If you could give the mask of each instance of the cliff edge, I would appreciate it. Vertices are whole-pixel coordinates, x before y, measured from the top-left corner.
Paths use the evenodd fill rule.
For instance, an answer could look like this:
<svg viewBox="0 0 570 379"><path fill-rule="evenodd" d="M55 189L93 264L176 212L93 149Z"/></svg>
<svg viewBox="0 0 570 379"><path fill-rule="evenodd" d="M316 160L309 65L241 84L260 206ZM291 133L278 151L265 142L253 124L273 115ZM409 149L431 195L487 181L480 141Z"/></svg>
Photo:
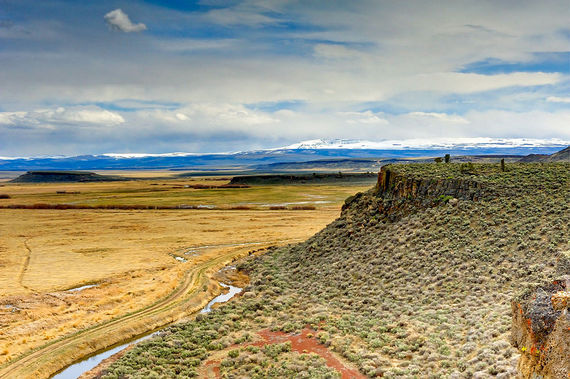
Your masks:
<svg viewBox="0 0 570 379"><path fill-rule="evenodd" d="M521 294L512 301L512 319L511 344L521 352L518 368L520 378L570 378L570 316L569 312L570 302L570 251L561 254L558 260L558 267L559 279L549 282L531 285Z"/></svg>

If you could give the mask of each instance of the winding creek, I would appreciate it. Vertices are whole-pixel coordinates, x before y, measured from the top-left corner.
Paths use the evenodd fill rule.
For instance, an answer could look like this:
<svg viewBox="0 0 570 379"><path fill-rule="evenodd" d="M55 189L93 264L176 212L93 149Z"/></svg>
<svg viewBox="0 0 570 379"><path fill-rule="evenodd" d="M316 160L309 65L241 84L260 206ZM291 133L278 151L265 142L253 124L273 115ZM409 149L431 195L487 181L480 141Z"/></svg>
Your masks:
<svg viewBox="0 0 570 379"><path fill-rule="evenodd" d="M71 365L51 377L53 379L76 379L84 373L92 369L98 365L104 360L132 345L148 339L157 334L162 330L168 327L168 325L158 330L150 333L118 346L113 346L95 355L89 357L81 361ZM222 287L229 289L228 293L223 293L217 296L208 303L199 313L207 313L211 311L214 304L227 302L244 289L219 282Z"/></svg>

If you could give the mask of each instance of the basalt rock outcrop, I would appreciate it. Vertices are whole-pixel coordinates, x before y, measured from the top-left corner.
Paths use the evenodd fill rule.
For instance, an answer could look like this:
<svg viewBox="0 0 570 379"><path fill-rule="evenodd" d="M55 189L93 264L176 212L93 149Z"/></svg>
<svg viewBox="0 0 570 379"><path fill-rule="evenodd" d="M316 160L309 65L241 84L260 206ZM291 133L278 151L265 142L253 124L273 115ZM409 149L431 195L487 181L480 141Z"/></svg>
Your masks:
<svg viewBox="0 0 570 379"><path fill-rule="evenodd" d="M443 196L450 196L458 199L467 200L473 200L477 201L488 193L480 182L474 180L464 179L440 178L423 178L411 177L400 174L389 167L383 167L378 175L377 188L378 193L395 201L402 199L407 199L422 198L429 201L429 200Z"/></svg>
<svg viewBox="0 0 570 379"><path fill-rule="evenodd" d="M484 184L473 179L457 178L416 177L403 174L398 172L391 166L384 166L379 173L376 186L372 191L376 201L370 206L380 213L393 220L412 211L418 207L425 208L448 202L453 204L460 200L478 201L490 195L492 191L484 186ZM347 199L343 207L344 210L365 195L358 194Z"/></svg>
<svg viewBox="0 0 570 379"><path fill-rule="evenodd" d="M560 254L558 265L558 279L550 282L529 285L527 289L512 301L512 319L511 344L521 352L521 356L518 366L520 378L555 378L566 379L570 377L570 316L569 312L570 302L570 251Z"/></svg>

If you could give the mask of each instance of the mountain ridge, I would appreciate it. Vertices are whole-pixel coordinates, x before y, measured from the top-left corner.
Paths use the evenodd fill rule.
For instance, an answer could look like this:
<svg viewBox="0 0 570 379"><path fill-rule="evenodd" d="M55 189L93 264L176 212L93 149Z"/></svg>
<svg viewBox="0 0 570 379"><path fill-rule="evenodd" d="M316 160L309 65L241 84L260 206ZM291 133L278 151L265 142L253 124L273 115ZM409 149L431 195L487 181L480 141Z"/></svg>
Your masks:
<svg viewBox="0 0 570 379"><path fill-rule="evenodd" d="M213 170L228 169L252 169L256 166L277 163L305 162L323 159L380 158L412 158L442 156L449 153L453 156L478 155L524 156L530 154L553 154L570 143L559 139L543 140L517 139L486 139L470 139L468 144L464 138L462 145L456 138L456 144L444 143L434 144L426 140L408 140L407 145L386 141L374 144L365 141L347 140L312 140L282 148L228 153L211 153L205 154L180 152L159 154L133 153L112 153L93 155L42 157L0 157L0 170L25 171L42 169L49 170L161 169Z"/></svg>
<svg viewBox="0 0 570 379"><path fill-rule="evenodd" d="M461 149L470 150L474 149L529 148L560 148L570 145L570 141L555 138L547 139L521 138L495 138L479 137L477 138L446 138L424 139L390 140L373 141L356 139L328 139L324 138L304 141L293 144L275 148L257 149L228 152L212 152L200 153L194 152L134 153L130 152L120 153L113 152L97 154L41 156L24 156L14 157L0 156L0 160L37 159L59 159L89 157L104 157L120 159L148 158L157 157L171 157L235 155L288 150L390 150L422 150Z"/></svg>

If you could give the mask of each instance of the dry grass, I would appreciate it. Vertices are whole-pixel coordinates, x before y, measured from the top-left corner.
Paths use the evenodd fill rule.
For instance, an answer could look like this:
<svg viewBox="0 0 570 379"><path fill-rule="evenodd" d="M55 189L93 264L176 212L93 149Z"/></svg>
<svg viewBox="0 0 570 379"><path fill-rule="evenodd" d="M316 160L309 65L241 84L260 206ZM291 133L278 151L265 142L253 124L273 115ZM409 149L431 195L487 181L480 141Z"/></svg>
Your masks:
<svg viewBox="0 0 570 379"><path fill-rule="evenodd" d="M38 204L97 207L113 206L118 207L199 207L225 209L240 207L263 210L277 206L300 206L307 205L322 209L337 209L338 203L356 192L369 188L372 184L363 186L345 185L304 185L298 186L276 185L253 186L249 188L201 188L228 185L228 178L201 178L184 178L144 180L117 182L16 184L12 183L4 184L0 193L9 195L11 199L3 199L0 206L13 206L18 205L33 206Z"/></svg>
<svg viewBox="0 0 570 379"><path fill-rule="evenodd" d="M0 246L2 265L0 269L0 303L5 306L0 338L0 350L6 349L10 353L0 356L0 362L25 350L67 333L145 306L164 296L175 288L185 268L201 260L218 255L233 247L217 245L252 243L251 249L279 243L285 240L297 240L305 238L317 231L336 216L335 212L284 212L211 211L163 211L131 212L108 211L2 210L0 225L3 237ZM98 283L97 287L77 292L66 292L64 290L89 283ZM186 263L177 262L174 255L189 259ZM192 249L192 247L219 246L209 249ZM23 266L29 254L29 262L22 275Z"/></svg>
<svg viewBox="0 0 570 379"><path fill-rule="evenodd" d="M296 211L263 209L207 210L130 211L122 210L32 210L0 209L0 218L0 348L0 364L16 357L20 354L61 337L148 306L170 293L176 288L184 274L194 266L238 249L253 249L305 239L321 229L338 215L341 202L334 200L344 198L347 191L356 192L360 187L327 188L330 201L317 210ZM179 191L201 196L206 190L179 189L178 180L101 183L4 185L3 191L10 194L16 202L41 200L47 203L82 195L87 200L106 196L113 201L136 204L162 200ZM286 192L283 188L268 189L248 194L235 193L247 189L230 189L206 194L217 204L238 207L227 202L229 190L234 193L228 199L243 197L255 202L255 196L261 196L260 203ZM309 186L295 187L287 200L310 197L319 189ZM65 290L88 284L98 285L78 292L69 292ZM55 194L58 189L81 194ZM179 262L175 257L184 257L188 262ZM164 188L165 191L149 191L153 188Z"/></svg>

